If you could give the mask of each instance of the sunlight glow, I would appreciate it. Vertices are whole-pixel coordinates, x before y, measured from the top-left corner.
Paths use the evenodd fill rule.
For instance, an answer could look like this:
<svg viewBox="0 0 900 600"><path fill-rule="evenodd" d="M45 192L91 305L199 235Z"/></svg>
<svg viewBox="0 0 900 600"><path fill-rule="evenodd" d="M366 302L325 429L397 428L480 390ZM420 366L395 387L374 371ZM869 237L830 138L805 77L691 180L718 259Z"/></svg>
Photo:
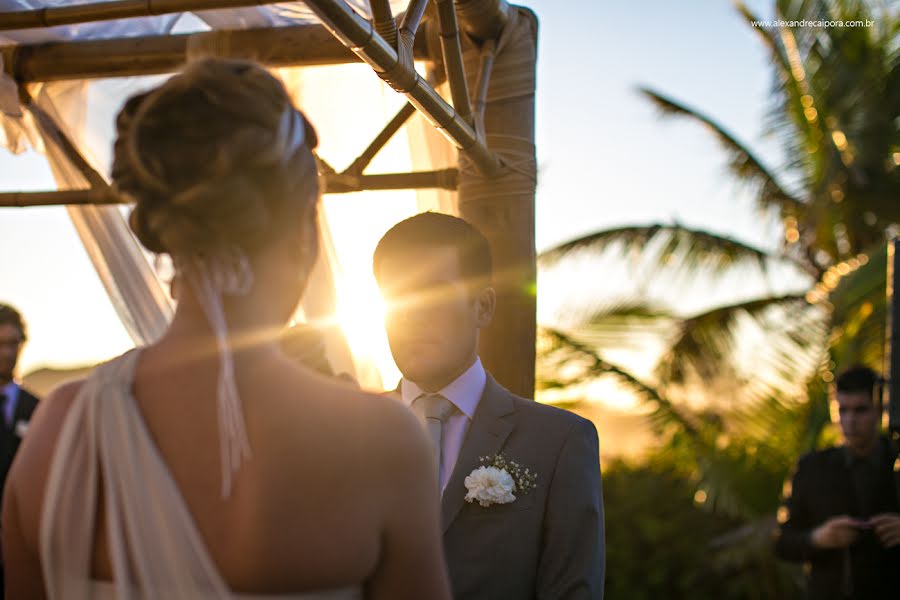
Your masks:
<svg viewBox="0 0 900 600"><path fill-rule="evenodd" d="M362 278L349 278L345 277L336 283L338 301L336 310L338 323L345 335L355 358L370 361L376 368L384 386L391 387L401 377L392 359L384 330L385 305L378 289L373 280Z"/></svg>

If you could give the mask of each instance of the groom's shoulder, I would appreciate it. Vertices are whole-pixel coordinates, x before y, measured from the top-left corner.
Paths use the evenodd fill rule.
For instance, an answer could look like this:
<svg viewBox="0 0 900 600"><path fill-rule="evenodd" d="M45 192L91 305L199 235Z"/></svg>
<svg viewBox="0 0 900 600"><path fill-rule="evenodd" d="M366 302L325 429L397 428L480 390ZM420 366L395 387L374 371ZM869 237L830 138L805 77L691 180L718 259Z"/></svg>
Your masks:
<svg viewBox="0 0 900 600"><path fill-rule="evenodd" d="M550 430L560 430L566 432L575 429L581 430L586 429L595 429L594 424L590 421L570 411L516 395L511 392L491 378L488 383L490 392L504 394L511 400L514 410L519 414L519 422L533 425L541 428L546 432Z"/></svg>

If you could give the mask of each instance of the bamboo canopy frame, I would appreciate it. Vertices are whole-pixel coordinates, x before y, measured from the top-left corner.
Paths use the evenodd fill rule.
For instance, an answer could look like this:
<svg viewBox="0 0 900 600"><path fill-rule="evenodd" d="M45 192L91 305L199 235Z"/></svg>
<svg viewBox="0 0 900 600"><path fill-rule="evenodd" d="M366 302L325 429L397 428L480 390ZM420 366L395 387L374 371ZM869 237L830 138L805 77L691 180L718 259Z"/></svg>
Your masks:
<svg viewBox="0 0 900 600"><path fill-rule="evenodd" d="M482 333L480 353L487 369L510 390L525 397L533 396L535 347L534 146L534 103L537 20L530 10L508 5L505 0L453 0L411 0L398 25L388 0L369 0L373 19L367 20L343 0L307 0L305 4L323 24L97 40L82 40L0 46L4 72L19 85L23 106L38 121L42 135L56 145L92 186L85 190L0 193L0 206L35 206L57 204L106 204L119 202L99 175L83 168L86 164L75 147L27 97L24 85L33 82L166 73L179 69L193 48L214 47L219 55L256 60L271 67L339 64L362 60L409 101L344 172L338 173L323 161L319 164L327 193L380 189L442 188L459 190L459 214L484 232L494 253L498 308L493 324ZM264 5L272 2L244 0L111 0L31 10L0 12L0 32L165 14ZM415 111L421 112L460 152L460 168L410 173L363 175L368 163ZM428 61L431 77L426 79L415 69L414 60ZM442 79L449 84L451 102L444 99L434 86Z"/></svg>

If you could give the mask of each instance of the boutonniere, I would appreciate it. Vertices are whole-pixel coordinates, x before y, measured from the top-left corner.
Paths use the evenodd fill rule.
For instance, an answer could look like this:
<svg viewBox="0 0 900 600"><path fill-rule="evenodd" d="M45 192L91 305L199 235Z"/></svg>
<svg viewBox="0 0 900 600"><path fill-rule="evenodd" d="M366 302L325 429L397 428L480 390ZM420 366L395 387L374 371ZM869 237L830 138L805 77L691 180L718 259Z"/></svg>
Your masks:
<svg viewBox="0 0 900 600"><path fill-rule="evenodd" d="M25 435L29 426L29 421L25 420L20 420L16 422L14 430L16 435L20 438L24 438Z"/></svg>
<svg viewBox="0 0 900 600"><path fill-rule="evenodd" d="M483 466L476 468L464 480L465 487L468 491L465 497L466 502L477 501L483 508L495 504L505 504L513 502L516 498L514 492L526 494L536 487L537 475L513 461L506 459L501 453L494 456L480 457Z"/></svg>

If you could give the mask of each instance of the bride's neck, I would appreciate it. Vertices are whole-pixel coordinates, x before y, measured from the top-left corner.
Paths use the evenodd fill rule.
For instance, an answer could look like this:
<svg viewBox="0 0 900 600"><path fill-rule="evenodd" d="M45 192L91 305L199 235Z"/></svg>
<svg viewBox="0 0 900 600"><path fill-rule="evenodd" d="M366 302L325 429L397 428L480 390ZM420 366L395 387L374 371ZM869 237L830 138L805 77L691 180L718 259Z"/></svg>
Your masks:
<svg viewBox="0 0 900 600"><path fill-rule="evenodd" d="M224 304L227 342L235 358L252 358L268 356L279 352L278 340L284 324L280 318L271 314L251 297L226 297ZM180 348L179 353L198 359L205 357L218 355L218 349L216 335L205 313L192 293L179 294L179 299L175 314L164 336L160 341Z"/></svg>

